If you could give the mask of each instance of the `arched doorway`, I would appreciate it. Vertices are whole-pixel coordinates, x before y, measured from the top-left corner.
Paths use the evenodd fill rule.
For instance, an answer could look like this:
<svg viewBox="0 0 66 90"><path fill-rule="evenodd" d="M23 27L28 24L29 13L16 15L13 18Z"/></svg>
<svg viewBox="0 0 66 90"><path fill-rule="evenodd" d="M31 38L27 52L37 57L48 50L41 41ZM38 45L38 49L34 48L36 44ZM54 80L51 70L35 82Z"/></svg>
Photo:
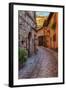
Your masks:
<svg viewBox="0 0 66 90"><path fill-rule="evenodd" d="M32 35L30 31L28 34L28 55L29 57L31 53L30 50L30 45L31 37Z"/></svg>
<svg viewBox="0 0 66 90"><path fill-rule="evenodd" d="M38 46L43 46L44 37L43 36L39 36L38 39Z"/></svg>

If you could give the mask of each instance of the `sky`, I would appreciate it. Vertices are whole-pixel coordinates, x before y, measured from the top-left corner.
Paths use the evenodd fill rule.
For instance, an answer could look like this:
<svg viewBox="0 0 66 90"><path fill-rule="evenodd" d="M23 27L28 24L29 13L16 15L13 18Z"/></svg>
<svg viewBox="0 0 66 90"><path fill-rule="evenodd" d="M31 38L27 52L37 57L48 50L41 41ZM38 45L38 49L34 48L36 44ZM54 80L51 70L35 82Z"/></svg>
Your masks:
<svg viewBox="0 0 66 90"><path fill-rule="evenodd" d="M47 16L51 13L49 12L41 11L37 11L36 14L38 16Z"/></svg>

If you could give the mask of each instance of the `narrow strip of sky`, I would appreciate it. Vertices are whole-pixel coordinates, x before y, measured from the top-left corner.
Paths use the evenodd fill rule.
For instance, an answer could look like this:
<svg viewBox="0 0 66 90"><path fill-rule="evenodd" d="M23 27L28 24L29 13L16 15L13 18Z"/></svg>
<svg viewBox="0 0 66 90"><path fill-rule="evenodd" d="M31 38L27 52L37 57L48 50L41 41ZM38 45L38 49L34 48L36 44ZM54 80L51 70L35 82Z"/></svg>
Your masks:
<svg viewBox="0 0 66 90"><path fill-rule="evenodd" d="M42 11L37 11L36 14L36 16L49 16L50 12Z"/></svg>

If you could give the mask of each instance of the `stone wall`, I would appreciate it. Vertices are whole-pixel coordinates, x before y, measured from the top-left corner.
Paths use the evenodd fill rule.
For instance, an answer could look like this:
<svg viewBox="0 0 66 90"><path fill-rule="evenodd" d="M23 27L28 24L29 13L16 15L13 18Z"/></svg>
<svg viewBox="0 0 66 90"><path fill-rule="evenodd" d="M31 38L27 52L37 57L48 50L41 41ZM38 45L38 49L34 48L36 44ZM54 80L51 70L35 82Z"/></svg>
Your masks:
<svg viewBox="0 0 66 90"><path fill-rule="evenodd" d="M30 54L34 53L34 49L33 51L34 47L34 28L36 27L35 18L35 12L33 11L23 11L19 10L18 13L18 32L19 36L18 34L19 38L19 47L22 48L26 48L27 49L29 54Z"/></svg>

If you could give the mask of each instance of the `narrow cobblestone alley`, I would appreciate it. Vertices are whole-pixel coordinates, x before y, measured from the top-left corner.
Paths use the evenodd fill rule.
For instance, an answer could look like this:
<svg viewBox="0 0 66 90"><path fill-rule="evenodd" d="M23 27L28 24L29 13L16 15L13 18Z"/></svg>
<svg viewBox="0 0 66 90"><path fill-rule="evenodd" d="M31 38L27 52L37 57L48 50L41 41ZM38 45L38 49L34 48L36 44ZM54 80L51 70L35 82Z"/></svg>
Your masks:
<svg viewBox="0 0 66 90"><path fill-rule="evenodd" d="M38 49L37 54L29 58L26 63L23 69L20 69L19 74L19 79L21 79L24 78L22 79L29 78L42 78L53 77L57 77L58 75L58 53L50 49L43 47L38 47Z"/></svg>

